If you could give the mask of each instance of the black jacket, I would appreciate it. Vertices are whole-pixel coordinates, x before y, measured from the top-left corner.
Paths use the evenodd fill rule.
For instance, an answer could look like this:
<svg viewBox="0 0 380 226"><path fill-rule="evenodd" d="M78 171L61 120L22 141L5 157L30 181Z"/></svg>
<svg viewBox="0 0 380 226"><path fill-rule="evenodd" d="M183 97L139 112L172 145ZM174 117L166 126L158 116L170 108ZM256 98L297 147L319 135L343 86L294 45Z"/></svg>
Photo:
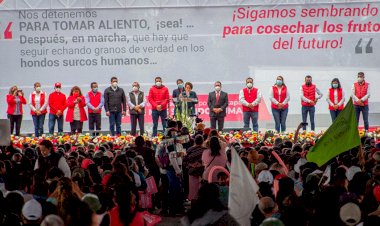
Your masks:
<svg viewBox="0 0 380 226"><path fill-rule="evenodd" d="M123 110L126 111L126 97L123 89L119 87L114 91L112 88L113 87L108 87L104 92L104 96L105 104L104 102L105 111L108 112L122 112Z"/></svg>

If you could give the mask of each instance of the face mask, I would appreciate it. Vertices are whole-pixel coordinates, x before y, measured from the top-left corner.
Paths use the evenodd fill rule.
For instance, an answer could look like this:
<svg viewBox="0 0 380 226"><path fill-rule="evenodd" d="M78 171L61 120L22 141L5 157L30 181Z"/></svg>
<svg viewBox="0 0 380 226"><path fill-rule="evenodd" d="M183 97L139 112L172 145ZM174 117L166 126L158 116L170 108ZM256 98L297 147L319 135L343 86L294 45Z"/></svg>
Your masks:
<svg viewBox="0 0 380 226"><path fill-rule="evenodd" d="M74 93L73 91L73 95L74 97L78 97L79 96L79 92L75 91Z"/></svg>
<svg viewBox="0 0 380 226"><path fill-rule="evenodd" d="M358 77L357 81L360 83L364 81L364 78L360 77Z"/></svg>
<svg viewBox="0 0 380 226"><path fill-rule="evenodd" d="M133 86L132 89L135 93L136 92L140 89L136 86Z"/></svg>
<svg viewBox="0 0 380 226"><path fill-rule="evenodd" d="M55 91L59 93L61 90L61 88L55 88Z"/></svg>
<svg viewBox="0 0 380 226"><path fill-rule="evenodd" d="M282 86L281 85L283 84L282 80L276 80L276 85Z"/></svg>
<svg viewBox="0 0 380 226"><path fill-rule="evenodd" d="M113 82L112 85L114 88L117 88L118 84L117 82Z"/></svg>
<svg viewBox="0 0 380 226"><path fill-rule="evenodd" d="M308 80L306 83L307 86L310 86L311 84L310 80L309 82Z"/></svg>
<svg viewBox="0 0 380 226"><path fill-rule="evenodd" d="M253 87L253 83L247 83L246 85L249 89Z"/></svg>
<svg viewBox="0 0 380 226"><path fill-rule="evenodd" d="M96 93L98 90L97 86L96 88L94 88L93 87L92 92Z"/></svg>
<svg viewBox="0 0 380 226"><path fill-rule="evenodd" d="M181 83L182 84L178 84L178 88L181 89L183 89L183 84Z"/></svg>
<svg viewBox="0 0 380 226"><path fill-rule="evenodd" d="M215 86L215 91L219 92L221 89L221 87L219 86Z"/></svg>
<svg viewBox="0 0 380 226"><path fill-rule="evenodd" d="M161 87L162 83L161 82L157 82L154 84L158 87Z"/></svg>
<svg viewBox="0 0 380 226"><path fill-rule="evenodd" d="M333 85L332 83L332 87L335 89L338 88L338 84L334 83Z"/></svg>
<svg viewBox="0 0 380 226"><path fill-rule="evenodd" d="M41 87L37 87L34 89L38 92L42 91L41 90Z"/></svg>

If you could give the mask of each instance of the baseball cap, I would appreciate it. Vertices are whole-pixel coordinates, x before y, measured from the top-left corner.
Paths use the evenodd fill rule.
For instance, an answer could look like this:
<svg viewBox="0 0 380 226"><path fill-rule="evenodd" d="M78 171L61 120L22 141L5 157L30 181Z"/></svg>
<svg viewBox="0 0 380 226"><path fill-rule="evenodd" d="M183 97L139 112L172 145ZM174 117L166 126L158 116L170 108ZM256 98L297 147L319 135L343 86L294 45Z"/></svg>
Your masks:
<svg viewBox="0 0 380 226"><path fill-rule="evenodd" d="M60 82L56 82L58 83L55 83L55 87L61 87L62 86Z"/></svg>
<svg viewBox="0 0 380 226"><path fill-rule="evenodd" d="M101 204L97 195L89 193L87 194L82 197L82 201L83 201L88 204L91 210L96 213L101 207Z"/></svg>
<svg viewBox="0 0 380 226"><path fill-rule="evenodd" d="M360 221L361 217L361 213L360 209L357 204L350 202L341 207L340 210L340 217L341 219L346 225L351 226L357 225Z"/></svg>
<svg viewBox="0 0 380 226"><path fill-rule="evenodd" d="M42 207L40 203L34 199L31 199L25 203L22 209L22 213L24 217L28 220L33 221L40 219L42 215Z"/></svg>

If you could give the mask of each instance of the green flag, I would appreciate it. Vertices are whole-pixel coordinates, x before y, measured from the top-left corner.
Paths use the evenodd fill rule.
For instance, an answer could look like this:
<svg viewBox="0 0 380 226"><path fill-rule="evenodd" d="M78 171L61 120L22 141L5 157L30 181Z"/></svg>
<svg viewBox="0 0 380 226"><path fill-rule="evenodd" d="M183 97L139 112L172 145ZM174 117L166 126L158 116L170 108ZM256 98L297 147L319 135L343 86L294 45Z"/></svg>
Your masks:
<svg viewBox="0 0 380 226"><path fill-rule="evenodd" d="M360 145L360 139L357 125L357 121L353 104L351 97L349 101L345 107L340 113L331 126L327 130L321 138L309 152L307 155L307 160L310 162L315 162L318 166L322 166L331 159L340 154L352 148L356 147Z"/></svg>

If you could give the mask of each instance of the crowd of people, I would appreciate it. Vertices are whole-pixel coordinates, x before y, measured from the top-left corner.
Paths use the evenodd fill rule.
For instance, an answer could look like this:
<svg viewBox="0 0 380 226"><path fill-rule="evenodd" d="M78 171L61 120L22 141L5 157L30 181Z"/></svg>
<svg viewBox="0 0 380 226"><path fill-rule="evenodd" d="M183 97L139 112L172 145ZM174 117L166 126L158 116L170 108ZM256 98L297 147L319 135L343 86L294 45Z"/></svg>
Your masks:
<svg viewBox="0 0 380 226"><path fill-rule="evenodd" d="M153 136L157 135L159 118L161 119L163 130L167 129L167 122L169 103L172 99L175 105L174 115L185 110L187 115L196 117L196 105L198 101L197 94L192 90L194 85L190 82L185 83L181 78L176 81L178 88L174 89L170 98L168 88L164 85L161 77L156 77L154 85L150 89L147 97L141 90L138 82L132 82L132 89L127 95L119 85L117 77L112 77L110 87L106 88L103 93L99 91L97 82L91 82L91 90L84 94L78 86L73 86L68 97L61 92L62 84L58 82L54 85L55 90L49 95L42 91L40 82L35 82L34 87L35 91L31 93L27 102L22 90L15 86L11 87L7 96L8 107L7 111L12 134L20 135L23 112L23 105L29 104L35 129L34 133L36 137L43 134L45 117L48 113L49 133L53 135L56 122L58 126L58 132L63 132L64 116L66 122L70 123L71 133L82 133L84 121L89 121L89 130L95 134L101 131L101 125L102 109L104 109L110 125L109 131L113 136L121 134L122 117L126 116L128 108L131 122L131 134L136 135L138 121L140 131L140 135L144 134L144 116L147 103L152 106ZM259 107L262 97L261 91L255 85L252 77L245 79L246 87L239 91L239 100L242 105L244 128L249 129L252 120L252 129L258 133L259 127L258 123ZM290 97L290 92L285 83L283 76L278 76L274 84L270 89L270 101L276 132L286 132L286 121ZM207 103L209 109L210 125L212 129L223 130L228 104L228 93L224 92L220 81L215 81L213 91L209 93ZM310 119L311 131L315 130L314 114L316 104L323 94L312 81L312 76L306 75L304 84L300 87L300 99L302 107L302 113L303 129L306 130L307 115ZM358 122L361 113L363 117L365 131L369 129L368 116L368 100L370 96L370 88L369 83L365 81L364 72L358 72L357 81L352 85L351 96L353 100ZM337 117L344 107L345 95L338 78L334 78L331 82L331 87L327 92L327 100L332 121ZM64 115L67 108L66 117Z"/></svg>
<svg viewBox="0 0 380 226"><path fill-rule="evenodd" d="M252 214L251 225L289 225L293 226L348 225L360 225L369 226L380 225L380 145L375 139L363 136L362 146L347 151L320 167L304 158L313 144L306 141L300 142L297 137L302 125L301 123L292 139L276 138L271 146L264 143L269 133L261 140L249 145L226 139L215 129L207 128L200 122L192 134L181 122L169 121L165 135L157 145L139 135L132 144L119 145L111 142L99 144L90 140L82 145L73 145L69 142L54 144L46 138L36 145L25 144L21 147L13 145L1 148L0 161L0 225L111 225L147 225L145 214L165 216L181 216L181 225L239 225L228 210L229 173L232 151L236 150L259 187L258 195L260 199ZM279 163L274 153L281 157L284 164ZM155 187L158 191L151 194L147 191Z"/></svg>

